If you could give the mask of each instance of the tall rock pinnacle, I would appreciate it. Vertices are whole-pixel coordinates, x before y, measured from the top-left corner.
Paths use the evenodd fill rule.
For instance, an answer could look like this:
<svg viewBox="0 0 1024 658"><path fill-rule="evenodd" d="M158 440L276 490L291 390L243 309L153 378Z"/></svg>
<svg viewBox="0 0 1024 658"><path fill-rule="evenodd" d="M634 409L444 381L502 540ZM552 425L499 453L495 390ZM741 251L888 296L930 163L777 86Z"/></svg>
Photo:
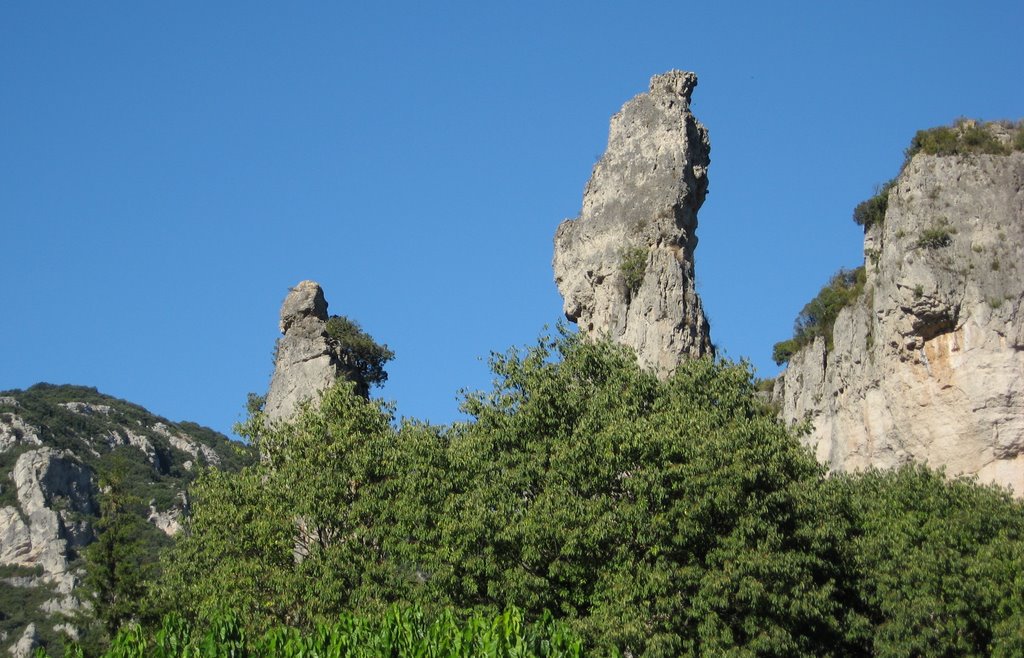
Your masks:
<svg viewBox="0 0 1024 658"><path fill-rule="evenodd" d="M565 316L591 336L606 336L635 349L641 364L667 377L683 359L713 354L710 331L695 288L693 255L696 244L697 213L706 196L710 146L706 128L690 113L690 96L697 83L696 74L675 70L651 78L649 92L631 99L611 120L608 145L585 188L580 216L563 222L556 232L553 264L556 283L564 299Z"/></svg>

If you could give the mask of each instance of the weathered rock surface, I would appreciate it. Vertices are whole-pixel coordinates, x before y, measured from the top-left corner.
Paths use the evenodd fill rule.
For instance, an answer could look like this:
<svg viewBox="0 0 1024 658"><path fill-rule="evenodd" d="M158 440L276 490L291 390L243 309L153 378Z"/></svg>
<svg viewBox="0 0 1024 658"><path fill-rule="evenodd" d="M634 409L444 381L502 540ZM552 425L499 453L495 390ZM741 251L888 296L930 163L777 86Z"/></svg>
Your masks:
<svg viewBox="0 0 1024 658"><path fill-rule="evenodd" d="M707 192L710 145L705 127L690 113L690 98L698 79L692 72L672 71L651 78L649 92L631 99L611 120L607 150L596 165L584 192L581 214L562 223L556 232L553 264L556 282L563 297L566 317L591 336L607 336L634 349L641 363L666 377L682 359L713 354L710 332L694 283L694 254L698 213Z"/></svg>
<svg viewBox="0 0 1024 658"><path fill-rule="evenodd" d="M13 414L0 414L0 452L3 452L16 445L41 445L38 433L38 429L23 421L20 417Z"/></svg>
<svg viewBox="0 0 1024 658"><path fill-rule="evenodd" d="M38 645L38 639L35 624L29 624L24 630L22 634L19 638L8 650L11 655L15 658L30 658L33 654L35 649Z"/></svg>
<svg viewBox="0 0 1024 658"><path fill-rule="evenodd" d="M15 521L12 525L12 543L10 547L0 545L0 554L12 557L5 563L28 567L41 565L45 575L55 582L62 580L68 569L68 549L83 546L91 539L91 529L88 523L80 520L83 515L94 515L96 511L93 499L92 477L90 471L69 452L46 447L21 453L11 473L16 489L21 512L27 518L28 540L27 547Z"/></svg>
<svg viewBox="0 0 1024 658"><path fill-rule="evenodd" d="M791 423L809 419L813 428L806 440L820 460L836 470L890 467L913 460L944 467L949 474L976 474L981 481L1011 486L1017 496L1024 495L1024 243L1024 152L1007 155L913 156L891 190L885 220L867 229L864 245L867 279L864 296L840 313L834 328L834 348L828 353L823 338L796 353L777 382L774 396L782 405L782 416Z"/></svg>
<svg viewBox="0 0 1024 658"><path fill-rule="evenodd" d="M283 335L278 341L275 359L275 367L267 395L264 409L267 417L271 422L289 419L295 414L303 402L316 399L341 376L356 381L361 393L366 394L367 386L343 360L334 342L327 333L328 305L320 285L313 281L304 280L290 290L281 307L279 328Z"/></svg>

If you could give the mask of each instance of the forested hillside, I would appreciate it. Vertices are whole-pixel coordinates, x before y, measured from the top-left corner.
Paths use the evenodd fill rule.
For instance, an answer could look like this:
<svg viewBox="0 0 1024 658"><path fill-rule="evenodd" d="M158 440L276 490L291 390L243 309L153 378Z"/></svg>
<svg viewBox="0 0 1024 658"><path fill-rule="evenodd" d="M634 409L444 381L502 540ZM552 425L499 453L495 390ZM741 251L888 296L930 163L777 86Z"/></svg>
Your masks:
<svg viewBox="0 0 1024 658"><path fill-rule="evenodd" d="M39 384L28 389L0 392L0 568L0 636L5 647L20 640L49 647L59 647L63 638L76 637L88 631L92 618L88 602L104 587L97 567L90 582L84 569L89 552L105 544L94 539L113 525L108 539L121 532L117 556L133 563L133 572L152 572L161 551L171 544L187 505L186 488L203 469L214 466L230 472L252 462L253 450L212 430L188 422L174 423L133 404L82 386ZM107 580L135 578L110 573Z"/></svg>

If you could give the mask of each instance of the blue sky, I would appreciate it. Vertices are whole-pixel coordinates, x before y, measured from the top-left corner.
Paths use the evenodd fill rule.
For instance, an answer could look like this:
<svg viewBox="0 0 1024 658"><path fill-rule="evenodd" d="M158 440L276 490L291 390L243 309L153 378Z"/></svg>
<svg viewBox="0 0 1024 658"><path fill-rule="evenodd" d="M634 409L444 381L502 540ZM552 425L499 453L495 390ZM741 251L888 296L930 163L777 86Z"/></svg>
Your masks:
<svg viewBox="0 0 1024 658"><path fill-rule="evenodd" d="M0 389L23 388L39 381L95 386L174 420L193 420L226 432L241 416L247 391L266 391L279 306L289 287L307 277L322 282L332 312L349 315L397 353L381 396L395 400L401 414L444 423L456 418L458 390L488 387L487 354L530 342L562 316L549 262L557 223L577 214L591 167L605 148L609 118L655 74L677 67L700 75L692 107L711 135L710 192L700 217L695 271L716 344L729 358L748 357L762 377L776 373L770 346L790 334L794 316L838 267L861 264L861 230L850 221L851 208L896 172L914 131L961 117L1020 119L1023 115L1024 2L697 3L693 2L476 2L375 2L2 3L0 13Z"/></svg>

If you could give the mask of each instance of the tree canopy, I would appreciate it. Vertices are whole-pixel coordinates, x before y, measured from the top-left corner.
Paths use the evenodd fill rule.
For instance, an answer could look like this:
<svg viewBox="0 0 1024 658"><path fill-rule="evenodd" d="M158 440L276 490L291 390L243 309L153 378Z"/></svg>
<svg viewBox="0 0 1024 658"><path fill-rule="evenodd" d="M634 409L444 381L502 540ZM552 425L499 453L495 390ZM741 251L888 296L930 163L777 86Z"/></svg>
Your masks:
<svg viewBox="0 0 1024 658"><path fill-rule="evenodd" d="M397 426L389 405L354 394L352 383L340 383L290 423L268 427L257 411L242 430L260 445L265 460L234 475L211 470L195 484L187 531L167 558L154 600L199 626L228 607L248 632L261 633L280 625L309 630L345 611L382 616L395 604L414 604L428 616L494 614L514 606L530 621L551 613L584 639L587 655L679 656L684 655L1011 655L1020 647L1023 508L1004 492L946 478L925 469L830 477L756 396L747 366L706 359L685 362L667 382L640 368L629 349L565 335L491 357L494 388L464 397L466 421L443 428L410 421Z"/></svg>

